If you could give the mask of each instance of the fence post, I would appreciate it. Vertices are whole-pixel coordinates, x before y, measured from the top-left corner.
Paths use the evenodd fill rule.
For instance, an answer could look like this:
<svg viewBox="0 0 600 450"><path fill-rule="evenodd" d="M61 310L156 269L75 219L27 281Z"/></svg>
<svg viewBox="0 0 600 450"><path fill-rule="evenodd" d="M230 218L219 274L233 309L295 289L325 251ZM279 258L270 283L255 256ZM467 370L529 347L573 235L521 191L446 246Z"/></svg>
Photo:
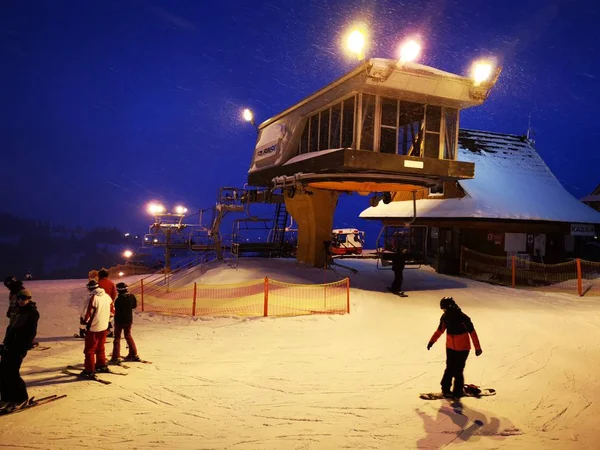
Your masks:
<svg viewBox="0 0 600 450"><path fill-rule="evenodd" d="M582 275L581 264L581 262L580 258L576 258L577 278L577 282L578 294L579 296L583 296Z"/></svg>
<svg viewBox="0 0 600 450"><path fill-rule="evenodd" d="M349 315L350 311L350 278L348 277L346 278L347 302L347 312Z"/></svg>
<svg viewBox="0 0 600 450"><path fill-rule="evenodd" d="M144 312L144 280L142 279L140 280L141 288L141 311Z"/></svg>
<svg viewBox="0 0 600 450"><path fill-rule="evenodd" d="M464 246L461 245L460 255L460 259L459 264L460 264L459 275L463 276L463 256Z"/></svg>
<svg viewBox="0 0 600 450"><path fill-rule="evenodd" d="M195 317L196 309L197 289L197 284L198 283L194 282L193 295L192 315L194 317Z"/></svg>
<svg viewBox="0 0 600 450"><path fill-rule="evenodd" d="M264 282L264 312L263 310L264 317L267 317L268 315L268 277L265 277Z"/></svg>
<svg viewBox="0 0 600 450"><path fill-rule="evenodd" d="M512 255L511 259L512 259L511 263L512 271L512 288L515 288L516 286L516 259L515 255Z"/></svg>

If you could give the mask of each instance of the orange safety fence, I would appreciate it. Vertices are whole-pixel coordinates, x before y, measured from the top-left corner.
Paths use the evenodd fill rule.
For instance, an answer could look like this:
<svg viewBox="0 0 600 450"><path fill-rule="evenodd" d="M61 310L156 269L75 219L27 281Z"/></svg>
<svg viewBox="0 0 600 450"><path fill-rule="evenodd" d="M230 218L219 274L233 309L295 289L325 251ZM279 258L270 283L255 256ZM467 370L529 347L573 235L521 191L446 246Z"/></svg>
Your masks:
<svg viewBox="0 0 600 450"><path fill-rule="evenodd" d="M502 256L491 256L462 247L461 252L461 273L475 279L518 288L525 288L548 291L570 293L580 295L600 295L600 263L576 259L567 262L555 264L546 264L534 262L518 255Z"/></svg>
<svg viewBox="0 0 600 450"><path fill-rule="evenodd" d="M205 285L196 283L180 288L170 288L153 285L150 289L146 289L143 280L134 293L140 298L141 311L191 316L221 316L225 315L248 316L294 316L310 314L338 314L349 313L350 308L349 295L349 278L332 283L312 285L285 283L266 278L261 280L254 280L235 284L219 285Z"/></svg>

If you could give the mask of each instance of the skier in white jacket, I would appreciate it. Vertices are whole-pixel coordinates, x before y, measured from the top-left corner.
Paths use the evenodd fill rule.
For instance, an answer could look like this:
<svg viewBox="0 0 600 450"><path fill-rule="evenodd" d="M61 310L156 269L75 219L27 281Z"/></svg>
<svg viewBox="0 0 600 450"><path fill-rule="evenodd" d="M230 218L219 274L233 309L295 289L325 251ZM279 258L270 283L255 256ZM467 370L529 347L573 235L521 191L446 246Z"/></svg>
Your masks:
<svg viewBox="0 0 600 450"><path fill-rule="evenodd" d="M88 290L90 294L87 307L83 321L85 322L87 331L85 337L85 345L84 349L85 361L85 368L81 374L82 376L93 377L96 372L108 372L108 368L106 360L105 347L106 336L111 313L112 303L112 299L103 289L99 287L97 281L91 279L87 285Z"/></svg>

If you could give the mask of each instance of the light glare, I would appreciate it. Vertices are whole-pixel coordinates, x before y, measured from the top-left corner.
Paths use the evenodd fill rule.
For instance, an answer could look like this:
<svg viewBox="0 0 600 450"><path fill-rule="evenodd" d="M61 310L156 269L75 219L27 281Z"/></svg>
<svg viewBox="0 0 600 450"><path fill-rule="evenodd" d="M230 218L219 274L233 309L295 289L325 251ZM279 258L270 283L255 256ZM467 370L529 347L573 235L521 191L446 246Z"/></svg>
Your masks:
<svg viewBox="0 0 600 450"><path fill-rule="evenodd" d="M123 254L124 257L126 258L130 258L133 254L134 253L130 250L125 250Z"/></svg>
<svg viewBox="0 0 600 450"><path fill-rule="evenodd" d="M491 62L487 61L477 61L473 64L472 71L472 77L474 81L476 86L477 86L484 82L489 80L492 74L493 67Z"/></svg>
<svg viewBox="0 0 600 450"><path fill-rule="evenodd" d="M365 33L357 29L355 29L349 33L346 39L346 47L349 52L355 54L359 60L364 59L365 55L366 38Z"/></svg>
<svg viewBox="0 0 600 450"><path fill-rule="evenodd" d="M415 40L411 39L402 44L400 51L400 62L402 63L409 62L413 61L417 59L420 53L421 49L421 45Z"/></svg>
<svg viewBox="0 0 600 450"><path fill-rule="evenodd" d="M247 108L245 109L244 109L242 114L245 121L250 122L254 121L253 120L253 114L251 110Z"/></svg>
<svg viewBox="0 0 600 450"><path fill-rule="evenodd" d="M187 208L184 207L180 205L175 207L175 212L178 214L185 214L187 212Z"/></svg>
<svg viewBox="0 0 600 450"><path fill-rule="evenodd" d="M148 212L151 214L159 214L164 212L165 211L165 207L161 204L155 203L150 203L148 206Z"/></svg>

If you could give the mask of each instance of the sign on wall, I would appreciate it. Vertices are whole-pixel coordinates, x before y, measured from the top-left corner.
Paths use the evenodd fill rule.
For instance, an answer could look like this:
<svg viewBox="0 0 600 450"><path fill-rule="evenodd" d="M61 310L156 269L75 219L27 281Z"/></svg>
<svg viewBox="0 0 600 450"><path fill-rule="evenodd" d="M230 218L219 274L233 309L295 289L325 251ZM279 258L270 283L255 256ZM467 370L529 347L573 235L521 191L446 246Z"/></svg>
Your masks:
<svg viewBox="0 0 600 450"><path fill-rule="evenodd" d="M277 155L279 149L280 139L275 140L277 141L272 141L256 149L255 162Z"/></svg>
<svg viewBox="0 0 600 450"><path fill-rule="evenodd" d="M505 243L504 250L508 253L513 253L526 252L526 247L527 233L505 233Z"/></svg>
<svg viewBox="0 0 600 450"><path fill-rule="evenodd" d="M571 232L570 234L574 236L596 236L595 225L591 224L571 224Z"/></svg>
<svg viewBox="0 0 600 450"><path fill-rule="evenodd" d="M546 235L544 234L535 234L534 245L534 255L542 257L546 257Z"/></svg>

